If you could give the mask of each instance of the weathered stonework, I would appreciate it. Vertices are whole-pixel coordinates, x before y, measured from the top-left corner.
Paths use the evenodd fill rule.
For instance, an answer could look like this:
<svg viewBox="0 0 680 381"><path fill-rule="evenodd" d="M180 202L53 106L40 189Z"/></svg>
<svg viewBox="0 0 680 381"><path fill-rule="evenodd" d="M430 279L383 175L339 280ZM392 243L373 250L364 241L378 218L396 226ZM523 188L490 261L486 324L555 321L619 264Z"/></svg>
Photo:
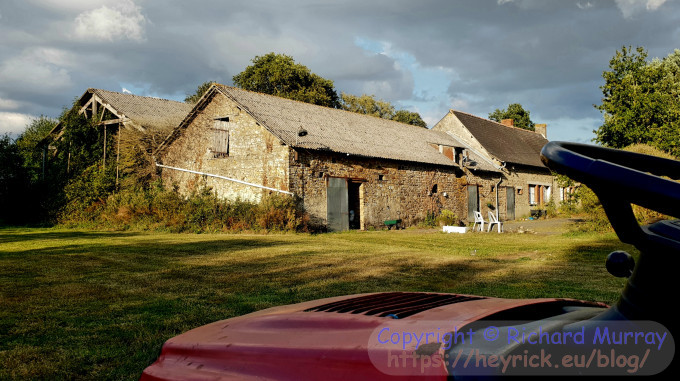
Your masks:
<svg viewBox="0 0 680 381"><path fill-rule="evenodd" d="M305 208L316 224L328 224L328 193L329 179L335 178L334 183L347 184L348 206L344 213L355 214L356 219L349 223L351 228L383 227L386 220L401 220L404 226L414 225L427 218L428 214L437 216L444 210L450 210L463 222L468 222L468 186L476 186L480 211L486 220L490 211L494 213L497 204L500 220L507 220L507 188L512 187L515 198L515 217L527 216L532 208L529 204L529 184L551 186L553 198L556 194L552 177L547 170L528 166L511 166L499 172L465 169L455 165L428 164L392 159L380 159L315 149L293 148L274 135L238 103L228 96L218 91L213 91L201 104L173 136L172 142L166 146L160 159L163 165L180 169L163 168L162 176L167 186L177 186L182 194L188 195L204 187L210 188L221 198L235 200L260 201L262 196L273 191L261 188L266 187L290 193L302 199ZM460 138L483 154L483 147L470 136ZM214 176L220 176L251 183L247 185ZM461 126L451 126L453 130L465 133ZM180 170L197 171L208 175L189 173ZM442 157L454 158L454 150L449 157L442 153Z"/></svg>
<svg viewBox="0 0 680 381"><path fill-rule="evenodd" d="M162 159L164 165L227 177L250 183L287 191L289 187L288 164L289 148L281 143L252 117L238 108L236 104L223 95L218 93L202 112L197 115L182 134L167 149ZM189 194L195 191L201 186L211 187L218 196L227 199L238 199L258 202L263 194L271 191L218 178L193 174L164 168L162 175L166 184L176 184L182 194ZM210 150L215 119L229 117L229 151L228 156L221 157Z"/></svg>
<svg viewBox="0 0 680 381"><path fill-rule="evenodd" d="M515 194L515 218L519 218L529 216L532 209L541 209L552 200L556 203L559 199L558 192L554 178L548 168L510 163L502 163L498 160L494 160L498 166L503 166L503 180L500 184L499 195L499 217L504 220L508 219L507 212L507 194L506 188L512 187ZM480 142L465 126L461 121L449 113L433 129L447 132L464 142L472 149L483 154L488 157L493 157ZM484 195L484 189L489 190L491 185L483 181L485 185L480 188L480 210L485 219L488 215L485 209L488 202L495 204L495 194ZM550 198L545 198L537 196L536 204L530 204L529 193L530 186L550 187ZM499 176L497 175L494 184L498 182Z"/></svg>
<svg viewBox="0 0 680 381"><path fill-rule="evenodd" d="M445 209L452 211L463 221L467 213L466 182L460 178L462 172L454 167L447 168L358 157L315 151L291 150L290 165L291 190L302 198L306 209L315 221L325 223L327 210L327 182L329 177L344 178L360 184L361 212L361 229L384 226L384 221L388 220L401 219L407 227L425 219L428 213L438 214Z"/></svg>

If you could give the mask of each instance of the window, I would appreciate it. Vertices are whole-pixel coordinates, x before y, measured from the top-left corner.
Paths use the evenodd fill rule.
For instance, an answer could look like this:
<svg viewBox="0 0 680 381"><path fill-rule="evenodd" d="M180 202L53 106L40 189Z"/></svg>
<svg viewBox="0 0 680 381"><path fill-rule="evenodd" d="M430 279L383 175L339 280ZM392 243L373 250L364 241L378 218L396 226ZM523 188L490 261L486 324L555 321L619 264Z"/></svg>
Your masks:
<svg viewBox="0 0 680 381"><path fill-rule="evenodd" d="M212 141L211 145L210 150L213 154L213 158L221 158L229 156L229 136L230 130L229 117L222 117L214 120L214 125L212 129Z"/></svg>
<svg viewBox="0 0 680 381"><path fill-rule="evenodd" d="M529 205L543 205L549 202L551 197L551 187L547 185L529 184Z"/></svg>
<svg viewBox="0 0 680 381"><path fill-rule="evenodd" d="M529 185L529 204L532 205L536 205L536 191L535 193L536 188L535 186Z"/></svg>

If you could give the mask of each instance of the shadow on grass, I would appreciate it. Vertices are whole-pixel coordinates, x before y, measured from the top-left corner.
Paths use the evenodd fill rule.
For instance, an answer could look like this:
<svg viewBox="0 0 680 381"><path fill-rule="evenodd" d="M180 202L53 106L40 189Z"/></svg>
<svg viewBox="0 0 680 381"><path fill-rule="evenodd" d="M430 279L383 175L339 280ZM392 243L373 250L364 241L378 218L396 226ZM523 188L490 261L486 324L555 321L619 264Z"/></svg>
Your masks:
<svg viewBox="0 0 680 381"><path fill-rule="evenodd" d="M62 240L85 239L97 239L115 237L131 237L141 234L133 232L123 232L69 231L47 231L44 229L37 230L32 228L9 228L5 227L0 229L0 243L9 243L42 240Z"/></svg>
<svg viewBox="0 0 680 381"><path fill-rule="evenodd" d="M362 236L353 243L352 236L258 236L226 235L220 238L123 232L38 231L0 230L0 242L46 241L45 245L0 255L0 295L4 301L0 314L0 364L0 378L77 379L137 379L142 370L156 359L164 342L171 337L204 324L275 306L334 296L369 292L398 291L450 292L514 298L559 297L612 301L619 292L618 280L605 279L604 257L611 250L625 246L612 238L562 249L559 259L529 253L510 256L471 256L468 249L453 253L446 247L451 241L412 240L409 236L390 243L393 247L371 244L374 236Z"/></svg>

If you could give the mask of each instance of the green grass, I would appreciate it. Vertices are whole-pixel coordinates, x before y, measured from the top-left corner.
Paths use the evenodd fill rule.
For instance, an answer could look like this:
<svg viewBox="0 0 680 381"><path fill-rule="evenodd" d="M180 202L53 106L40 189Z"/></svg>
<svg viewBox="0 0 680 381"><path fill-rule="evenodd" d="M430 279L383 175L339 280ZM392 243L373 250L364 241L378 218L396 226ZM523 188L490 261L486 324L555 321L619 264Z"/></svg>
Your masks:
<svg viewBox="0 0 680 381"><path fill-rule="evenodd" d="M394 290L466 293L510 298L567 297L613 303L626 281L608 276L604 267L605 256L613 249L633 249L619 243L613 234L570 233L550 236L525 234L469 234L461 235L412 231L358 232L316 235L292 234L266 235L199 235L47 229L3 228L0 232L0 379L137 379L143 369L156 359L165 340L194 327L274 306L345 294Z"/></svg>

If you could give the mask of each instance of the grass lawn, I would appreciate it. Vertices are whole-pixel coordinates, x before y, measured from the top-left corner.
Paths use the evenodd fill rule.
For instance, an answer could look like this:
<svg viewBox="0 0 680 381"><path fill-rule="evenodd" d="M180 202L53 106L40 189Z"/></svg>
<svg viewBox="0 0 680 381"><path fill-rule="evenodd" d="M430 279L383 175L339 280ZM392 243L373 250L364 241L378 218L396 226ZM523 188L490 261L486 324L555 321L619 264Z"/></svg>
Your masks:
<svg viewBox="0 0 680 381"><path fill-rule="evenodd" d="M510 298L567 297L613 303L626 281L607 275L603 260L611 250L623 248L635 253L631 247L619 243L613 234L567 233L560 235L506 234L448 234L417 231L355 232L315 235L290 234L252 235L166 234L139 232L101 232L78 230L4 228L0 232L0 379L137 379L143 369L156 359L165 340L197 326L274 306L345 294L394 290L466 293Z"/></svg>

